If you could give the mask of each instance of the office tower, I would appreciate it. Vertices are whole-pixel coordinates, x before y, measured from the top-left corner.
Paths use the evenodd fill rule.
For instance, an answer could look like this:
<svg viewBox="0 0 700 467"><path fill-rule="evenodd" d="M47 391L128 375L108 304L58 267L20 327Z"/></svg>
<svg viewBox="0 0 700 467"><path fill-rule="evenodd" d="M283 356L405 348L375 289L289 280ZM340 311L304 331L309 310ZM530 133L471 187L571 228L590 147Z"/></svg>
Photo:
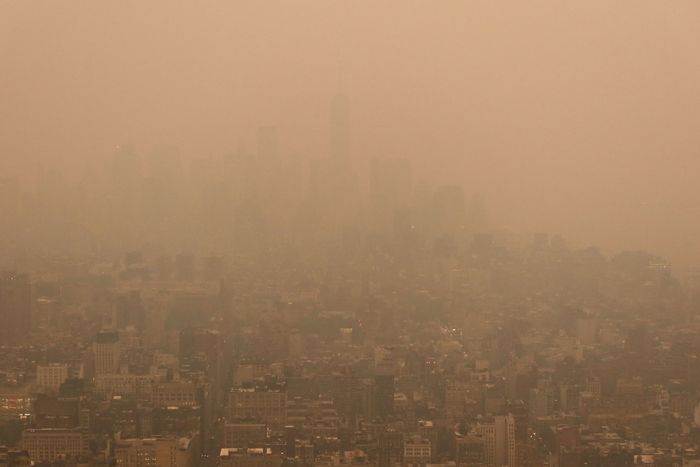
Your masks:
<svg viewBox="0 0 700 467"><path fill-rule="evenodd" d="M327 433L337 434L337 430L340 419L331 399L321 396L312 400L304 399L300 397L288 398L286 406L286 423L291 426L298 427L300 436L307 436L311 432L317 432L315 428L307 431L310 427L324 427L323 430Z"/></svg>
<svg viewBox="0 0 700 467"><path fill-rule="evenodd" d="M154 406L163 407L194 407L198 404L197 397L197 389L195 383L186 381L170 381L155 383L152 388L152 402Z"/></svg>
<svg viewBox="0 0 700 467"><path fill-rule="evenodd" d="M62 384L65 382L68 377L68 365L64 363L51 363L46 365L37 365L37 384L40 388L52 391L57 392Z"/></svg>
<svg viewBox="0 0 700 467"><path fill-rule="evenodd" d="M114 300L114 317L113 321L118 329L122 329L131 326L138 330L142 330L145 322L145 311L139 290L133 290L119 294Z"/></svg>
<svg viewBox="0 0 700 467"><path fill-rule="evenodd" d="M432 446L430 441L419 435L415 435L405 441L403 451L403 467L423 467L427 464L431 463L432 453Z"/></svg>
<svg viewBox="0 0 700 467"><path fill-rule="evenodd" d="M438 458L437 454L438 436L439 431L437 427L433 421L425 420L418 420L418 435L425 440L430 443L431 449L431 460L436 461Z"/></svg>
<svg viewBox="0 0 700 467"><path fill-rule="evenodd" d="M393 409L395 385L394 374L388 371L384 370L374 375L374 396L375 412L376 416L382 417L386 417L393 413Z"/></svg>
<svg viewBox="0 0 700 467"><path fill-rule="evenodd" d="M39 395L34 402L33 410L34 422L34 427L41 429L74 429L80 425L80 404L78 398L64 398Z"/></svg>
<svg viewBox="0 0 700 467"><path fill-rule="evenodd" d="M189 328L182 331L179 338L179 357L181 364L188 365L191 369L198 368L205 374L210 386L210 393L211 401L216 407L222 400L222 387L224 386L223 359L224 338L218 330L197 329Z"/></svg>
<svg viewBox="0 0 700 467"><path fill-rule="evenodd" d="M484 460L486 465L493 466L502 466L515 467L517 463L515 445L515 421L513 415L509 414L505 416L497 416L488 421L477 426L476 431L483 437L484 443Z"/></svg>
<svg viewBox="0 0 700 467"><path fill-rule="evenodd" d="M31 285L27 275L17 274L8 274L0 278L0 319L2 323L0 330L0 335L6 340L15 342L20 340L31 330Z"/></svg>
<svg viewBox="0 0 700 467"><path fill-rule="evenodd" d="M6 446L0 446L0 464L4 467L29 467L33 464L27 451L15 448L9 448Z"/></svg>
<svg viewBox="0 0 700 467"><path fill-rule="evenodd" d="M550 393L546 385L540 385L539 387L531 388L529 392L529 400L528 404L531 418L539 418L548 416L550 412Z"/></svg>
<svg viewBox="0 0 700 467"><path fill-rule="evenodd" d="M449 381L445 386L445 407L448 414L455 422L461 419L467 411L470 405L476 400L481 398L479 386L471 381Z"/></svg>
<svg viewBox="0 0 700 467"><path fill-rule="evenodd" d="M284 460L281 454L273 452L273 449L269 447L257 447L253 448L222 448L219 455L218 464L219 467L282 467Z"/></svg>
<svg viewBox="0 0 700 467"><path fill-rule="evenodd" d="M515 424L515 436L516 442L526 442L528 433L528 420L529 414L527 404L522 400L515 401L510 401L507 405L507 413L513 416Z"/></svg>
<svg viewBox="0 0 700 467"><path fill-rule="evenodd" d="M117 441L114 449L116 465L120 467L189 467L193 465L195 450L193 440L189 438L182 438L169 437L165 438L127 439Z"/></svg>
<svg viewBox="0 0 700 467"><path fill-rule="evenodd" d="M368 378L362 380L360 389L361 393L360 398L361 396L360 404L362 417L366 420L373 420L376 415L376 393L374 381Z"/></svg>
<svg viewBox="0 0 700 467"><path fill-rule="evenodd" d="M350 158L349 116L347 99L340 95L334 97L330 104L329 129L329 157L324 157L311 160L309 164L309 173L307 198L309 213L308 220L314 224L311 228L314 235L320 232L335 234L339 234L343 228L356 222L360 211L359 200L359 186L357 176L353 173Z"/></svg>
<svg viewBox="0 0 700 467"><path fill-rule="evenodd" d="M114 331L101 331L97 336L93 345L94 367L94 375L98 376L117 373L119 369L120 359L120 349L118 333Z"/></svg>
<svg viewBox="0 0 700 467"><path fill-rule="evenodd" d="M476 432L463 434L464 433L454 432L453 447L453 454L456 461L457 465L490 465L485 462L485 454L486 444L483 436Z"/></svg>
<svg viewBox="0 0 700 467"><path fill-rule="evenodd" d="M285 388L281 386L271 385L265 385L252 388L236 388L232 389L229 395L229 420L237 420L250 418L263 423L279 426L285 423L286 419L286 406L287 400Z"/></svg>
<svg viewBox="0 0 700 467"><path fill-rule="evenodd" d="M377 463L378 467L392 467L401 460L404 450L404 437L402 432L393 429L389 429L380 433L377 438Z"/></svg>
<svg viewBox="0 0 700 467"><path fill-rule="evenodd" d="M88 434L79 430L54 428L47 428L45 429L28 429L23 432L22 437L22 448L28 451L31 458L35 463L48 462L53 462L59 458L85 456L89 451L89 438Z"/></svg>
<svg viewBox="0 0 700 467"><path fill-rule="evenodd" d="M350 141L349 130L349 106L347 97L342 94L338 94L331 100L330 123L330 156L335 159L345 160L349 159L350 154L349 139Z"/></svg>
<svg viewBox="0 0 700 467"><path fill-rule="evenodd" d="M267 441L267 425L260 423L252 423L243 422L239 423L226 423L223 428L223 446L230 448L241 448L259 446L265 445ZM287 433L289 427L285 427L285 433Z"/></svg>
<svg viewBox="0 0 700 467"><path fill-rule="evenodd" d="M285 449L285 455L290 458L294 458L296 455L296 446L298 431L296 427L292 425L288 425L284 427L286 448Z"/></svg>

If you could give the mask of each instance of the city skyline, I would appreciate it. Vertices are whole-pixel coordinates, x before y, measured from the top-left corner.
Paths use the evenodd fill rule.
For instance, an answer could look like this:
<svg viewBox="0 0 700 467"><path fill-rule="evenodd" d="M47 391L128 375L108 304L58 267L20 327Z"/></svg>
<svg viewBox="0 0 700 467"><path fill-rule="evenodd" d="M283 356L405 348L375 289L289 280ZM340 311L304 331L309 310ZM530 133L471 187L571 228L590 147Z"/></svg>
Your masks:
<svg viewBox="0 0 700 467"><path fill-rule="evenodd" d="M41 2L24 0L0 3L0 467L700 467L700 185L695 181L700 170L700 4L695 0L397 1L296 0L292 2L190 0Z"/></svg>
<svg viewBox="0 0 700 467"><path fill-rule="evenodd" d="M370 157L409 158L417 171L440 184L463 184L469 193L481 193L489 202L494 224L514 231L554 231L582 245L598 245L610 254L625 248L654 250L680 267L695 267L700 262L697 193L693 173L698 170L696 128L700 122L697 83L700 66L695 52L697 5L691 0L664 6L652 1L614 3L598 1L567 5L539 0L523 4L497 6L491 2L449 2L442 8L411 4L352 5L342 2L314 2L270 8L245 1L225 6L157 3L148 9L136 1L105 9L86 2L32 8L30 3L6 3L0 20L4 39L1 97L10 111L2 112L0 169L33 184L39 167L65 167L66 176L78 177L86 165L93 168L119 144L129 143L145 154L155 146L175 145L186 158L215 157L237 149L242 140L252 150L258 126L277 126L282 147L308 160L323 157L328 149L328 101L339 89L352 101L354 158L365 165Z"/></svg>

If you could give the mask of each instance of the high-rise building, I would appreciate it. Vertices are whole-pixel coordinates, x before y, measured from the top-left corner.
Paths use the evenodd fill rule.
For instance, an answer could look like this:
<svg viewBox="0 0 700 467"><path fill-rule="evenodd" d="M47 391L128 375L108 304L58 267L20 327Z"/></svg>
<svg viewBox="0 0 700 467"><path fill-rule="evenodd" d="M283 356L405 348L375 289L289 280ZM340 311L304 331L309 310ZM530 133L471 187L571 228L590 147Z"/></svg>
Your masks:
<svg viewBox="0 0 700 467"><path fill-rule="evenodd" d="M34 423L34 427L42 429L49 428L53 428L74 429L80 425L79 415L80 409L80 404L78 398L65 398L39 395L34 402L33 407Z"/></svg>
<svg viewBox="0 0 700 467"><path fill-rule="evenodd" d="M120 349L118 332L113 331L103 331L98 334L93 345L94 367L94 375L98 376L117 373L120 365Z"/></svg>
<svg viewBox="0 0 700 467"><path fill-rule="evenodd" d="M381 371L374 375L374 395L375 415L381 417L386 417L393 413L394 409L394 403L395 381L393 373L386 371Z"/></svg>
<svg viewBox="0 0 700 467"><path fill-rule="evenodd" d="M280 467L283 462L282 454L274 453L272 448L269 447L259 448L222 448L220 452L218 464L221 467Z"/></svg>
<svg viewBox="0 0 700 467"><path fill-rule="evenodd" d="M438 429L433 421L425 420L418 420L418 433L421 437L429 442L431 446L431 460L435 462L438 458L437 453L438 450L436 449L438 442Z"/></svg>
<svg viewBox="0 0 700 467"><path fill-rule="evenodd" d="M232 448L243 448L264 445L267 441L267 425L260 423L228 423L224 425L223 434L223 445Z"/></svg>
<svg viewBox="0 0 700 467"><path fill-rule="evenodd" d="M389 429L378 434L377 439L377 463L378 467L391 467L400 462L404 452L404 438L402 432L393 429Z"/></svg>
<svg viewBox="0 0 700 467"><path fill-rule="evenodd" d="M57 392L63 382L65 382L68 377L68 365L63 363L52 363L45 365L37 365L37 385L41 388Z"/></svg>
<svg viewBox="0 0 700 467"><path fill-rule="evenodd" d="M86 455L89 451L89 438L87 433L79 430L46 428L47 429L28 429L23 432L22 439L22 448L28 451L31 458L35 463L39 462L52 462L57 459L63 457L76 457Z"/></svg>
<svg viewBox="0 0 700 467"><path fill-rule="evenodd" d="M485 446L484 437L476 433L466 433L466 434L455 432L453 441L454 457L457 465L485 465Z"/></svg>
<svg viewBox="0 0 700 467"><path fill-rule="evenodd" d="M21 274L8 274L0 278L0 322L2 322L0 329L0 335L5 340L16 341L24 337L31 330L31 284L28 276Z"/></svg>
<svg viewBox="0 0 700 467"><path fill-rule="evenodd" d="M342 95L337 95L331 100L329 120L329 156L310 160L307 199L310 212L309 220L316 224L311 228L315 235L319 232L339 233L346 227L356 222L360 207L358 202L359 188L358 179L353 172L350 157L349 107L347 98Z"/></svg>
<svg viewBox="0 0 700 467"><path fill-rule="evenodd" d="M513 415L509 414L505 416L498 416L494 417L489 421L481 423L477 426L476 431L482 436L484 443L484 461L486 465L500 467L504 466L515 467L517 464L515 444L515 421Z"/></svg>
<svg viewBox="0 0 700 467"><path fill-rule="evenodd" d="M9 448L6 446L0 446L0 464L4 467L29 467L33 465L27 451L25 450Z"/></svg>
<svg viewBox="0 0 700 467"><path fill-rule="evenodd" d="M115 297L114 301L113 318L113 322L117 328L124 328L132 326L139 330L143 329L145 318L145 311L139 290L131 290L127 292L121 293Z"/></svg>
<svg viewBox="0 0 700 467"><path fill-rule="evenodd" d="M160 382L153 385L152 392L152 401L155 406L166 407L193 407L197 405L196 390L196 386L193 382L185 381L170 381L168 382Z"/></svg>
<svg viewBox="0 0 700 467"><path fill-rule="evenodd" d="M128 439L117 441L114 450L117 467L189 467L193 464L194 454L192 439L184 438L166 437L168 438Z"/></svg>
<svg viewBox="0 0 700 467"><path fill-rule="evenodd" d="M213 404L218 405L223 399L222 389L224 385L223 358L224 336L217 330L187 328L180 333L179 340L179 360L192 368L199 362L204 364L203 369L211 386L210 389L210 395ZM201 361L203 356L204 362Z"/></svg>
<svg viewBox="0 0 700 467"><path fill-rule="evenodd" d="M424 467L431 462L432 454L432 449L431 442L418 435L417 435L405 440L403 451L403 467Z"/></svg>
<svg viewBox="0 0 700 467"><path fill-rule="evenodd" d="M280 425L286 422L286 392L283 387L262 386L254 388L234 388L229 395L229 419L233 420L251 418L260 422L276 425Z"/></svg>
<svg viewBox="0 0 700 467"><path fill-rule="evenodd" d="M550 390L545 386L539 386L541 387L531 388L529 392L529 402L528 404L531 418L546 417L550 412Z"/></svg>

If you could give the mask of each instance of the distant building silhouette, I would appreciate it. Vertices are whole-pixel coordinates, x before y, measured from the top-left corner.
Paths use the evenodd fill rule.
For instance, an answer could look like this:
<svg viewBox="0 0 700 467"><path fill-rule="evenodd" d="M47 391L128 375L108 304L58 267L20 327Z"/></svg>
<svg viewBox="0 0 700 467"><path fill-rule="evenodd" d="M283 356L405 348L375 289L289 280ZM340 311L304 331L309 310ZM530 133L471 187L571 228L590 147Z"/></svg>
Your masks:
<svg viewBox="0 0 700 467"><path fill-rule="evenodd" d="M25 337L30 330L32 325L31 314L31 285L28 275L10 273L4 276L0 277L0 318L3 324L0 333L5 339L11 341Z"/></svg>
<svg viewBox="0 0 700 467"><path fill-rule="evenodd" d="M342 94L338 94L331 100L330 123L330 155L332 158L346 160L350 157L349 105L347 97Z"/></svg>

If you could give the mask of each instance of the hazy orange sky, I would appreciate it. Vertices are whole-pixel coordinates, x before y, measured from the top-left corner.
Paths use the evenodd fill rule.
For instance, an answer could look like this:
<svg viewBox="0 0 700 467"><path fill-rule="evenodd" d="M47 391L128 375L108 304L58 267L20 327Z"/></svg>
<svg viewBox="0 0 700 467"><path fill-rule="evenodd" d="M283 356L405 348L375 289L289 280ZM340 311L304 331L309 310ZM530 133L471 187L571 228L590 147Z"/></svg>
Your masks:
<svg viewBox="0 0 700 467"><path fill-rule="evenodd" d="M650 1L368 1L96 1L45 2L29 0L0 1L0 169L29 179L41 164L75 168L108 154L116 144L127 141L145 151L160 143L176 144L187 156L217 156L245 142L252 148L256 126L277 124L284 149L312 158L327 153L329 99L339 88L349 96L352 110L353 155L358 158L381 156L411 158L417 178L463 183L469 192L483 192L491 208L493 224L523 231L542 230L558 232L581 244L600 244L608 249L647 248L668 256L677 264L700 264L700 87L700 1Z"/></svg>

